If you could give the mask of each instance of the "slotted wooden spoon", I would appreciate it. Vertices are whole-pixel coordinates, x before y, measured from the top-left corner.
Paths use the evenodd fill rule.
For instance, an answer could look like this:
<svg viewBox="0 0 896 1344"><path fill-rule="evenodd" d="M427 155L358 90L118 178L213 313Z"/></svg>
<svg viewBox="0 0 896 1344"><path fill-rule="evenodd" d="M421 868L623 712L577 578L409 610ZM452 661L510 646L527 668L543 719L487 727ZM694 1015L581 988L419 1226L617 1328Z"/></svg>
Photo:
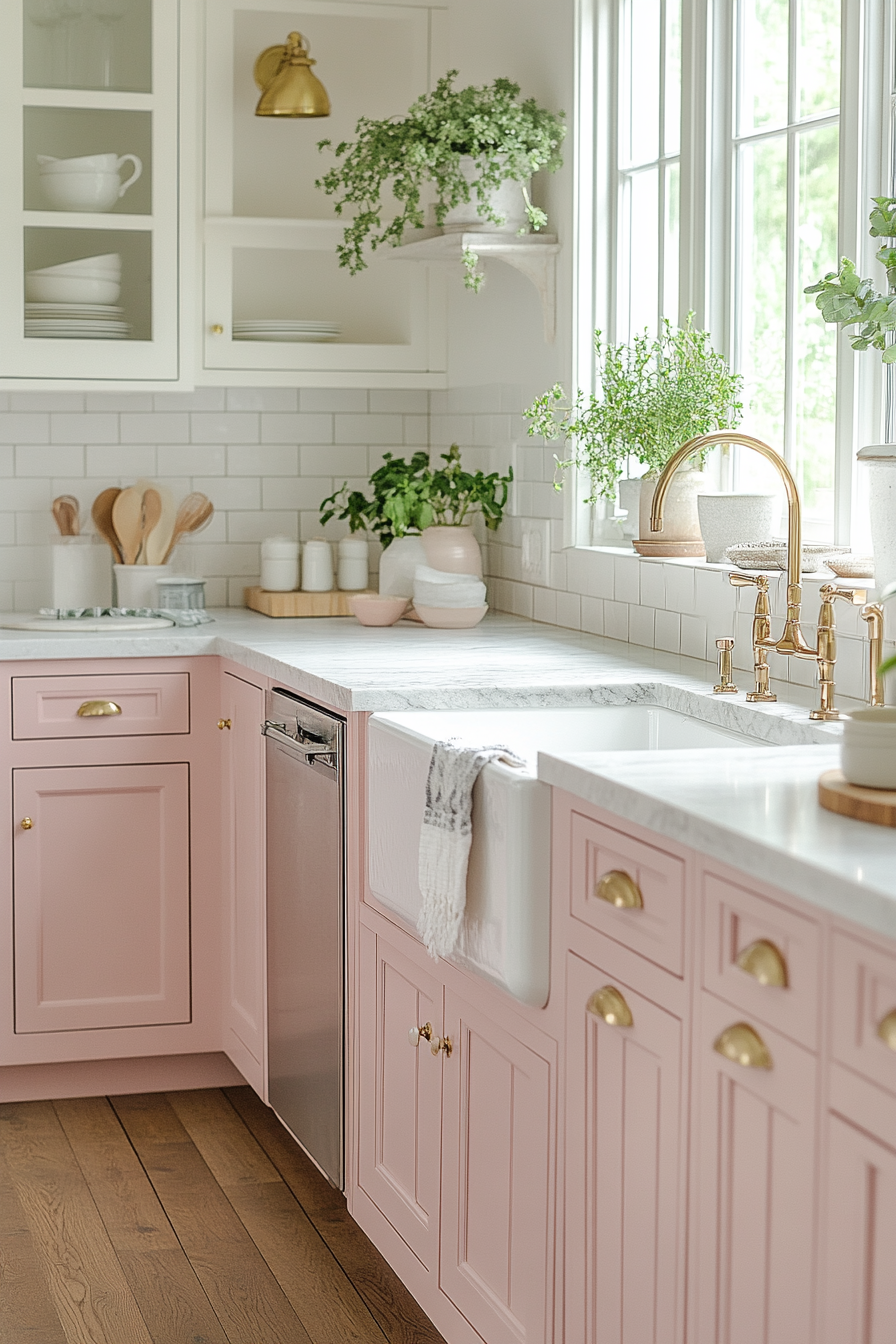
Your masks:
<svg viewBox="0 0 896 1344"><path fill-rule="evenodd" d="M193 492L184 499L178 509L172 539L162 561L166 563L178 542L183 536L198 531L210 521L214 511L211 501L202 492Z"/></svg>
<svg viewBox="0 0 896 1344"><path fill-rule="evenodd" d="M63 495L54 500L52 506L52 512L60 533L63 537L79 535L80 529L80 506L78 500L70 495Z"/></svg>
<svg viewBox="0 0 896 1344"><path fill-rule="evenodd" d="M133 487L127 487L119 493L112 507L112 523L120 544L124 564L129 565L135 564L140 550L143 534L142 526L143 498L141 493Z"/></svg>
<svg viewBox="0 0 896 1344"><path fill-rule="evenodd" d="M91 511L91 515L98 534L102 536L112 550L115 563L122 563L123 559L120 543L114 528L112 517L113 506L121 491L119 487L109 487L101 492L94 501Z"/></svg>

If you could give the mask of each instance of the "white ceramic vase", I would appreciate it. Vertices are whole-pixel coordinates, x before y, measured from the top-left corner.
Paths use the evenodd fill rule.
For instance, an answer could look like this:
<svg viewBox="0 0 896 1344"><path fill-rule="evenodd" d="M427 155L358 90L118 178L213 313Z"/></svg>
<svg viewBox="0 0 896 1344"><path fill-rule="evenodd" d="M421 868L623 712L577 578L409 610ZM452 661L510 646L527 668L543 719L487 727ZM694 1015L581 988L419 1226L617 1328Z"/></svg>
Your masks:
<svg viewBox="0 0 896 1344"><path fill-rule="evenodd" d="M639 505L641 489L641 478L634 477L619 480L618 485L619 507L626 512L626 517L621 522L622 535L628 542L639 536Z"/></svg>
<svg viewBox="0 0 896 1344"><path fill-rule="evenodd" d="M773 515L776 496L771 494L730 493L714 492L698 494L697 499L699 525L706 552L706 561L712 563L725 563L725 549L732 545L767 541L773 534Z"/></svg>
<svg viewBox="0 0 896 1344"><path fill-rule="evenodd" d="M427 563L431 568L445 572L463 574L473 574L482 579L483 572L480 546L470 526L444 526L427 527L421 535Z"/></svg>
<svg viewBox="0 0 896 1344"><path fill-rule="evenodd" d="M633 543L639 554L655 556L702 556L704 552L697 507L697 497L705 485L705 475L700 471L682 467L674 474L669 484L664 503L662 532L654 533L650 530L651 509L657 478L652 473L642 479L639 503L639 536Z"/></svg>
<svg viewBox="0 0 896 1344"><path fill-rule="evenodd" d="M498 225L480 215L478 197L475 191L471 191L471 200L463 202L449 210L442 226L444 232L495 232L513 234L529 231L530 225L526 214L522 186L530 186L511 179L489 194L489 202L496 214L504 217L504 224ZM479 174L478 164L471 158L463 157L461 161L461 171L467 182L472 182Z"/></svg>
<svg viewBox="0 0 896 1344"><path fill-rule="evenodd" d="M429 563L421 538L418 534L394 539L381 555L379 569L379 592L381 596L398 596L412 599L415 573L417 565L425 565Z"/></svg>
<svg viewBox="0 0 896 1344"><path fill-rule="evenodd" d="M874 559L874 582L879 594L889 583L896 581L896 444L867 445L857 453L859 462L867 463L870 474L870 492L871 546ZM888 626L894 617L888 614Z"/></svg>

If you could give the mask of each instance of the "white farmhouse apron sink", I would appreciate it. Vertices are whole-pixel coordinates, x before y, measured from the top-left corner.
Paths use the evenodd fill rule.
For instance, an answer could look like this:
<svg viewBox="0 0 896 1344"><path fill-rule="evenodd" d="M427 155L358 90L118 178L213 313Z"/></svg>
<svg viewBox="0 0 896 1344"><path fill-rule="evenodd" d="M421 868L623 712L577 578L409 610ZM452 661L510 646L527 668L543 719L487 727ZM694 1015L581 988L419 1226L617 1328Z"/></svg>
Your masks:
<svg viewBox="0 0 896 1344"><path fill-rule="evenodd" d="M663 707L639 705L574 708L402 712L374 714L368 724L368 876L372 895L415 927L422 899L418 881L418 851L429 765L434 742L450 740L469 747L504 743L527 762L523 770L492 761L483 769L473 794L473 838L467 882L467 907L455 959L534 1007L545 1005L549 990L550 866L550 787L536 779L537 753L708 748L759 745L756 740Z"/></svg>

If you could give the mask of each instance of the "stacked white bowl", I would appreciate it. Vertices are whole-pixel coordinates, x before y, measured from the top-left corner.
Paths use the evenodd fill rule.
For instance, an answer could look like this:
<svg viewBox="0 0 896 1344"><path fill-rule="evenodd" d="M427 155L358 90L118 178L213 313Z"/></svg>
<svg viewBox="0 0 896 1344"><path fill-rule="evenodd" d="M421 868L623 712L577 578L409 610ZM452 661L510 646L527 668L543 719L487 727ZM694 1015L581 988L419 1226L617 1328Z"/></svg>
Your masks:
<svg viewBox="0 0 896 1344"><path fill-rule="evenodd" d="M425 565L417 565L415 572L413 593L415 610L425 624L440 628L468 628L480 622L487 611L485 585L478 576L437 570Z"/></svg>
<svg viewBox="0 0 896 1344"><path fill-rule="evenodd" d="M79 259L25 273L25 336L64 339L125 339L131 335L131 326L123 320L123 309L117 305L120 296L122 262L119 254L113 253Z"/></svg>

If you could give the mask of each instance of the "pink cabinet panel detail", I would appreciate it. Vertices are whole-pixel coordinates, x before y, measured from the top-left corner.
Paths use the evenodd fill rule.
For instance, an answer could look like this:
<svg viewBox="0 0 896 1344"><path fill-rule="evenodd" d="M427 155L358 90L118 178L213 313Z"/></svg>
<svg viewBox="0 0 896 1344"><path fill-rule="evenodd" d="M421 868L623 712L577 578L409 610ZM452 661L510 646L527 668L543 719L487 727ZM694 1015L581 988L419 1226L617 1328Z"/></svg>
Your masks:
<svg viewBox="0 0 896 1344"><path fill-rule="evenodd" d="M16 1033L43 1032L188 1022L190 1018L190 922L189 767L185 763L14 770L14 819L15 1013ZM34 823L29 830L20 826L26 816Z"/></svg>
<svg viewBox="0 0 896 1344"><path fill-rule="evenodd" d="M684 909L684 864L681 859L573 811L570 820L572 845L570 906L572 915L680 977L683 971ZM599 880L610 871L623 871L637 883L643 899L643 908L618 908L597 895Z"/></svg>
<svg viewBox="0 0 896 1344"><path fill-rule="evenodd" d="M877 1033L880 1023L896 1010L896 956L835 930L832 940L833 948L831 993L833 1004L832 1021L832 1053L834 1058L892 1092L896 1092L896 1054Z"/></svg>
<svg viewBox="0 0 896 1344"><path fill-rule="evenodd" d="M550 1268L553 1165L551 1155L552 1065L545 1059L446 988L445 995L445 1032L454 1046L450 1058L443 1055L442 1229L440 1255L440 1287L489 1344L542 1344L549 1337L547 1317Z"/></svg>
<svg viewBox="0 0 896 1344"><path fill-rule="evenodd" d="M566 1338L579 1344L681 1344L684 1326L684 1183L682 1095L682 1022L602 969L569 955L567 965L566 1142ZM633 1016L632 1027L613 1026L586 1010L590 996L609 982L622 992Z"/></svg>
<svg viewBox="0 0 896 1344"><path fill-rule="evenodd" d="M816 1146L816 1058L767 1026L756 1028L771 1054L773 1068L745 1067L718 1054L712 1047L721 1032L739 1020L738 1012L705 992L701 996L701 1021L694 1045L699 1081L699 1110L694 1149L699 1171L696 1284L697 1308L693 1344L792 1344L811 1340L814 1309L812 1274L816 1220L815 1162Z"/></svg>
<svg viewBox="0 0 896 1344"><path fill-rule="evenodd" d="M415 1047L409 1039L409 1030L430 1024L434 1036L441 1035L441 984L427 972L365 926L361 928L361 990L359 1128L359 1183L428 1271L435 1271L438 1253L440 1120L442 1072L440 1059L432 1056L429 1042L422 1036Z"/></svg>
<svg viewBox="0 0 896 1344"><path fill-rule="evenodd" d="M187 672L155 672L148 674L100 674L36 677L16 677L12 678L13 739L83 739L162 734L187 734L190 730L189 676ZM90 701L113 702L122 712L104 716L79 717L78 709Z"/></svg>
<svg viewBox="0 0 896 1344"><path fill-rule="evenodd" d="M222 730L224 757L224 846L229 920L226 1023L230 1031L246 1049L255 1065L250 1081L260 1093L264 1090L266 1019L265 964L265 804L264 741L259 730L264 718L264 690L227 672L223 676L223 714L232 726ZM240 1068L247 1072L247 1062L243 1053L229 1049L230 1043L225 1037L225 1048Z"/></svg>
<svg viewBox="0 0 896 1344"><path fill-rule="evenodd" d="M817 922L730 882L708 873L704 885L704 987L741 1009L743 1013L768 1024L813 1049L818 1039L819 978L821 963L821 932ZM786 968L787 986L764 985L736 964L738 956L759 941L769 942L780 953Z"/></svg>
<svg viewBox="0 0 896 1344"><path fill-rule="evenodd" d="M828 1213L825 1255L822 1261L824 1304L821 1339L824 1344L892 1344L896 1331L896 1147L880 1142L833 1114L828 1118ZM887 1124L881 1114L881 1127L896 1146L891 1103Z"/></svg>

